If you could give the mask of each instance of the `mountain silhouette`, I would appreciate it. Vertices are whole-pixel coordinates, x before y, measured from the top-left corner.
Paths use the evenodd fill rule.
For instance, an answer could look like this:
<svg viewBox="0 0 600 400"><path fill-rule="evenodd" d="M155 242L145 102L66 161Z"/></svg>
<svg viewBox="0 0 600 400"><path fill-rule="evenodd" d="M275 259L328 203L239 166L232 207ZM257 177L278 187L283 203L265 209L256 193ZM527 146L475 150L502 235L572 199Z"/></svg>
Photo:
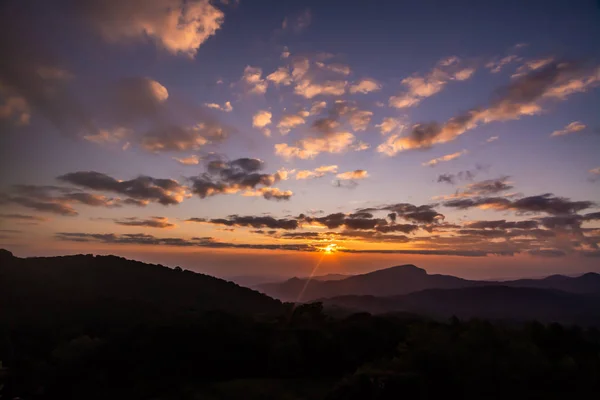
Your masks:
<svg viewBox="0 0 600 400"><path fill-rule="evenodd" d="M556 275L541 279L525 279L501 282L468 280L448 275L428 274L425 270L412 265L401 265L364 274L351 276L344 279L333 281L322 281L297 278L293 278L283 282L258 285L254 287L261 292L284 301L296 301L305 302L320 299L348 295L392 296L407 294L428 289L452 289L487 286L503 286L561 290L567 292L583 294L590 293L600 293L600 274L588 273L578 277L571 277Z"/></svg>
<svg viewBox="0 0 600 400"><path fill-rule="evenodd" d="M456 289L430 289L399 296L382 297L370 296L342 296L322 300L324 305L340 307L354 311L369 312L375 314L405 312L441 318L455 316L459 318L481 318L519 321L536 320L546 322L576 323L600 326L600 295L587 295L571 293L550 289L498 286L485 286Z"/></svg>
<svg viewBox="0 0 600 400"><path fill-rule="evenodd" d="M368 295L387 296L403 294L431 288L458 288L473 285L470 281L447 275L429 275L425 270L412 265L401 265L364 274L351 276L345 279L333 281L323 281L293 278L281 283L276 283L257 285L256 289L270 296L286 301L309 301L318 299L351 294L356 295Z"/></svg>
<svg viewBox="0 0 600 400"><path fill-rule="evenodd" d="M79 323L87 320L93 315L95 319L116 323L132 323L137 320L148 320L214 310L218 310L241 314L280 312L283 306L280 302L253 290L213 277L176 268L172 269L159 265L147 264L114 256L77 255L60 257L17 258L5 250L0 250L0 304L8 304L0 314L0 321L38 322L55 318L71 319Z"/></svg>

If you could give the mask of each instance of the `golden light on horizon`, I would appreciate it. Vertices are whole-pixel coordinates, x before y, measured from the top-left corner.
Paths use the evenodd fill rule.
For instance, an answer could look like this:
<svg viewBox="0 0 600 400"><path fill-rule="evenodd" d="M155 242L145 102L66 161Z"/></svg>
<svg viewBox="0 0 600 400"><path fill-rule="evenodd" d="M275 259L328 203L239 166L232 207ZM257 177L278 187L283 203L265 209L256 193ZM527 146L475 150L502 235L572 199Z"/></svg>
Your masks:
<svg viewBox="0 0 600 400"><path fill-rule="evenodd" d="M326 246L322 248L321 249L322 252L328 255L332 254L337 252L337 245L333 243L331 243Z"/></svg>

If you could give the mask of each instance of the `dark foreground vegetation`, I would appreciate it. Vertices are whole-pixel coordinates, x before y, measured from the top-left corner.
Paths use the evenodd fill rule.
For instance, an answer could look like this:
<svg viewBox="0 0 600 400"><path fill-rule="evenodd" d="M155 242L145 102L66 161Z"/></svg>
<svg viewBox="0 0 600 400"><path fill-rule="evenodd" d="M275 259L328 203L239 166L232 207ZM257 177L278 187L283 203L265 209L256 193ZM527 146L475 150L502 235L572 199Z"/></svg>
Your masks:
<svg viewBox="0 0 600 400"><path fill-rule="evenodd" d="M540 399L595 398L600 392L600 330L593 328L531 322L518 324L494 323L478 319L437 321L405 314L370 315L366 313L332 316L318 303L292 306L220 280L193 273L133 262L115 257L81 256L22 260L2 252L0 260L0 377L3 381L2 399L279 399L424 399L445 397L469 399Z"/></svg>

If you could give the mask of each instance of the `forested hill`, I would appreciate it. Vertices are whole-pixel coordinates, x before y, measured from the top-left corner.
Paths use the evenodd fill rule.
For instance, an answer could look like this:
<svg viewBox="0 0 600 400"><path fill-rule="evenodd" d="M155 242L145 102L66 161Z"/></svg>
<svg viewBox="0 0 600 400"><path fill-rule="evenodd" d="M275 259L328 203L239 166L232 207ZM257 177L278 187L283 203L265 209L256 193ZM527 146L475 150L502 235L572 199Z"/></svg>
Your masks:
<svg viewBox="0 0 600 400"><path fill-rule="evenodd" d="M148 264L114 256L77 255L59 257L17 258L5 250L0 250L0 303L6 305L0 318L6 322L18 320L22 322L72 318L80 323L92 319L104 322L133 322L150 318L160 318L210 310L218 310L241 314L278 313L282 311L282 303L260 293L224 280L178 268L173 269L160 265Z"/></svg>

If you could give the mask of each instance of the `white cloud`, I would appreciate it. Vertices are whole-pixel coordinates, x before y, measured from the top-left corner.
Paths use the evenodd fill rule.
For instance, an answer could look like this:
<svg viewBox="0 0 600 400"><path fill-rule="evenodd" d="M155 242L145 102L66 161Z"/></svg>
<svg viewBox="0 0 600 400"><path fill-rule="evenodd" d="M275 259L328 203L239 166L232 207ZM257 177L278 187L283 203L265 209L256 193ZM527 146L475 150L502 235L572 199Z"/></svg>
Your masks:
<svg viewBox="0 0 600 400"><path fill-rule="evenodd" d="M246 92L250 94L265 94L268 86L268 82L262 79L262 68L256 67L246 66L242 77L242 81L245 85Z"/></svg>
<svg viewBox="0 0 600 400"><path fill-rule="evenodd" d="M348 65L340 64L326 64L322 62L316 62L315 64L320 68L325 70L328 71L346 76L350 74L351 70L349 66Z"/></svg>
<svg viewBox="0 0 600 400"><path fill-rule="evenodd" d="M462 150L462 151L442 156L431 160L422 164L424 166L434 166L441 162L445 162L453 160L458 158L462 156L463 155L467 154L467 150Z"/></svg>
<svg viewBox="0 0 600 400"><path fill-rule="evenodd" d="M277 126L281 134L286 134L290 132L290 130L296 127L305 123L306 121L301 115L293 114L287 114L282 117Z"/></svg>
<svg viewBox="0 0 600 400"><path fill-rule="evenodd" d="M485 141L488 143L490 143L495 141L499 139L499 137L497 136L492 136Z"/></svg>
<svg viewBox="0 0 600 400"><path fill-rule="evenodd" d="M321 113L327 106L327 103L324 101L316 101L312 103L310 111L310 115L317 115Z"/></svg>
<svg viewBox="0 0 600 400"><path fill-rule="evenodd" d="M321 95L325 95L340 96L344 94L346 90L347 82L345 81L333 81L329 80L321 83L314 82L308 79L303 79L297 83L294 89L295 93L308 99L311 99L316 96Z"/></svg>
<svg viewBox="0 0 600 400"><path fill-rule="evenodd" d="M173 159L183 165L195 165L199 164L199 157L196 155L191 155L191 156L183 158L181 158L173 157Z"/></svg>
<svg viewBox="0 0 600 400"><path fill-rule="evenodd" d="M145 40L150 39L168 51L174 54L183 54L191 57L195 56L199 47L221 27L225 16L222 11L212 5L209 0L199 0L194 2L179 0L129 0L125 1L81 0L76 9L81 11L91 24L106 40L115 42L134 39Z"/></svg>
<svg viewBox="0 0 600 400"><path fill-rule="evenodd" d="M215 109L226 112L230 112L234 109L229 101L226 101L222 106L216 103L205 103L205 106L212 109Z"/></svg>
<svg viewBox="0 0 600 400"><path fill-rule="evenodd" d="M497 61L491 61L486 64L485 67L489 69L491 73L499 73L505 65L520 60L518 56L516 55L509 55Z"/></svg>
<svg viewBox="0 0 600 400"><path fill-rule="evenodd" d="M573 133L586 129L586 125L578 121L575 121L570 123L561 130L557 130L552 133L551 135L552 137L559 136L567 135L568 134Z"/></svg>
<svg viewBox="0 0 600 400"><path fill-rule="evenodd" d="M286 86L291 84L292 80L291 76L287 67L279 67L277 70L267 76L266 79L273 82L276 85L281 85Z"/></svg>
<svg viewBox="0 0 600 400"><path fill-rule="evenodd" d="M396 96L390 96L389 101L390 107L401 108L406 108L414 106L418 104L424 99L433 95L441 91L449 81L454 80L463 81L469 79L476 70L472 67L462 67L459 57L451 57L439 61L435 67L428 73L421 76L416 74L402 80L402 84L407 87L407 91Z"/></svg>
<svg viewBox="0 0 600 400"><path fill-rule="evenodd" d="M84 139L98 144L117 143L121 141L125 138L131 135L134 131L121 127L110 130L106 130L102 129L96 133L92 135L85 135Z"/></svg>
<svg viewBox="0 0 600 400"><path fill-rule="evenodd" d="M386 134L390 133L396 129L400 129L400 130L404 128L404 125L400 119L391 117L386 117L382 120L381 124L375 125L376 127L381 129L380 130L381 134Z"/></svg>
<svg viewBox="0 0 600 400"><path fill-rule="evenodd" d="M349 122L352 127L353 131L364 131L367 127L371 120L373 113L374 112L362 110L356 110L350 114Z"/></svg>
<svg viewBox="0 0 600 400"><path fill-rule="evenodd" d="M293 158L308 159L313 158L319 154L324 152L329 153L340 153L349 149L355 141L355 136L348 132L337 132L325 136L316 138L312 137L299 140L295 145L291 146L287 144L283 143L275 145L275 153L280 156L289 159Z"/></svg>
<svg viewBox="0 0 600 400"><path fill-rule="evenodd" d="M355 171L350 171L338 174L336 177L339 179L344 180L355 180L364 179L368 177L368 172L365 170L353 170Z"/></svg>
<svg viewBox="0 0 600 400"><path fill-rule="evenodd" d="M381 90L381 84L377 81L373 79L369 78L364 78L350 86L349 91L352 94L359 93L364 94Z"/></svg>
<svg viewBox="0 0 600 400"><path fill-rule="evenodd" d="M253 127L258 128L264 128L271 123L272 113L266 110L259 110L253 117L253 124L252 122Z"/></svg>
<svg viewBox="0 0 600 400"><path fill-rule="evenodd" d="M337 173L338 165L327 165L325 166L321 166L313 170L301 170L296 173L296 180L302 180L306 179L323 177L328 173Z"/></svg>

